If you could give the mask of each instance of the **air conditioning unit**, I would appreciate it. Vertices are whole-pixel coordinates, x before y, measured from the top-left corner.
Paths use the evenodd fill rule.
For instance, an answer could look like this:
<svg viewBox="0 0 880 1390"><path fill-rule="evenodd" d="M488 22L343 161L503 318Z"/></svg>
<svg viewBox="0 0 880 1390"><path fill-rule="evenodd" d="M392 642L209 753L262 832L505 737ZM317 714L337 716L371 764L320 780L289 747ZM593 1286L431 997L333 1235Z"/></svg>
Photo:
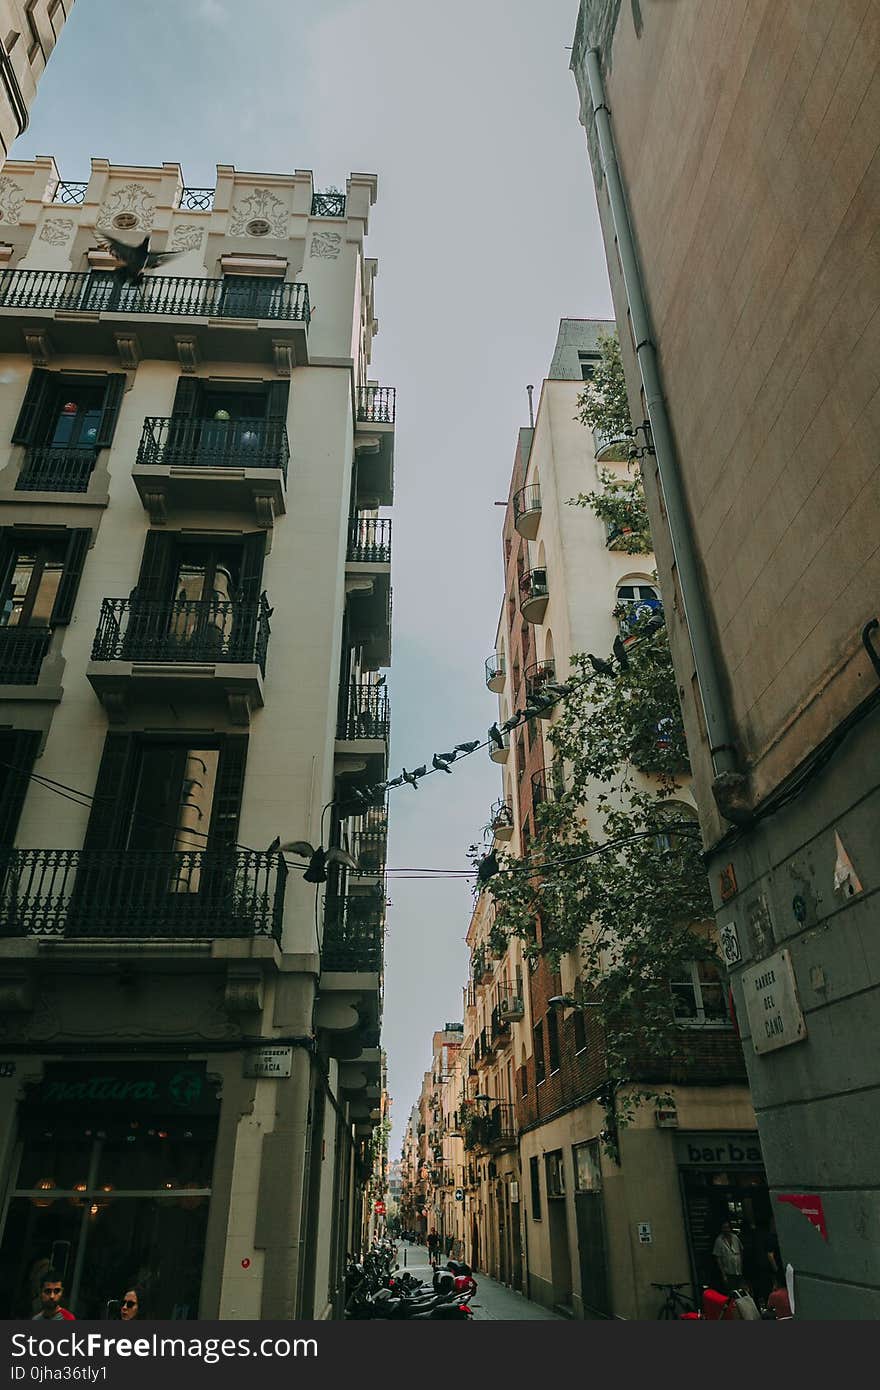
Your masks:
<svg viewBox="0 0 880 1390"><path fill-rule="evenodd" d="M518 997L510 997L501 1001L499 1009L499 1014L502 1020L509 1021L516 1021L521 1020L524 1016L524 1009L523 1000Z"/></svg>

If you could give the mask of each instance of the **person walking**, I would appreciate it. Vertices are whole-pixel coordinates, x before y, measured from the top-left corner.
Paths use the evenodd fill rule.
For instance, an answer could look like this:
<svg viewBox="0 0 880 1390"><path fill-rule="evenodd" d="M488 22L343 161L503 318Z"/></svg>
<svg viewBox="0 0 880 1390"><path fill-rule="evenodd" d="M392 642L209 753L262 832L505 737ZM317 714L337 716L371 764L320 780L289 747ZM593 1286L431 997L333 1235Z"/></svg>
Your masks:
<svg viewBox="0 0 880 1390"><path fill-rule="evenodd" d="M63 1280L60 1275L50 1268L43 1273L40 1283L40 1291L41 1310L34 1315L32 1320L76 1320L74 1314L60 1305L64 1290Z"/></svg>
<svg viewBox="0 0 880 1390"><path fill-rule="evenodd" d="M733 1229L730 1220L725 1220L721 1223L720 1232L714 1244L712 1254L720 1275L720 1290L730 1295L742 1285L743 1271L743 1246L739 1237Z"/></svg>
<svg viewBox="0 0 880 1390"><path fill-rule="evenodd" d="M427 1238L427 1246L429 1254L430 1266L435 1267L438 1258L440 1238L435 1228L432 1228Z"/></svg>

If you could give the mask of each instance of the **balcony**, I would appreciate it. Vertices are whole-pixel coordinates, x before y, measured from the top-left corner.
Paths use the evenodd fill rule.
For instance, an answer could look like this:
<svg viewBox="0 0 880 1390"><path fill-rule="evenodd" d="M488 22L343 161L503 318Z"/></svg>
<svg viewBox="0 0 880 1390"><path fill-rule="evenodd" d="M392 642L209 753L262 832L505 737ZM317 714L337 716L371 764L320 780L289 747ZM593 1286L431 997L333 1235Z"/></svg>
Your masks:
<svg viewBox="0 0 880 1390"><path fill-rule="evenodd" d="M186 211L209 212L213 210L216 189L212 187L182 187L177 205L178 209Z"/></svg>
<svg viewBox="0 0 880 1390"><path fill-rule="evenodd" d="M28 448L15 487L15 491L42 492L86 493L97 456L95 448L66 448L47 445Z"/></svg>
<svg viewBox="0 0 880 1390"><path fill-rule="evenodd" d="M33 686L38 683L42 664L51 644L52 632L48 627L6 626L0 628L0 685Z"/></svg>
<svg viewBox="0 0 880 1390"><path fill-rule="evenodd" d="M367 683L351 683L344 693L340 716L338 721L335 746L337 775L352 773L364 773L366 782L379 782L385 774L390 726L390 709L385 687Z"/></svg>
<svg viewBox="0 0 880 1390"><path fill-rule="evenodd" d="M609 432L593 429L593 433L595 456L597 462L621 462L628 460L633 445L633 441L630 435L618 432Z"/></svg>
<svg viewBox="0 0 880 1390"><path fill-rule="evenodd" d="M506 663L504 654L494 653L485 663L485 682L488 689L494 693L502 693L504 689L506 672Z"/></svg>
<svg viewBox="0 0 880 1390"><path fill-rule="evenodd" d="M514 1105L504 1102L498 1102L491 1108L485 1121L484 1136L484 1144L492 1153L515 1147L517 1142L517 1131Z"/></svg>
<svg viewBox="0 0 880 1390"><path fill-rule="evenodd" d="M88 678L113 719L123 717L130 698L202 700L211 688L227 698L232 723L248 724L251 706L262 707L271 610L264 595L257 600L180 600L104 599L87 672Z"/></svg>
<svg viewBox="0 0 880 1390"><path fill-rule="evenodd" d="M494 762L501 764L506 763L509 757L510 745L510 733L506 730L500 730L502 742L500 747L491 737L488 746L488 751L490 759Z"/></svg>
<svg viewBox="0 0 880 1390"><path fill-rule="evenodd" d="M366 509L392 505L393 499L393 468L396 397L395 388L369 385L357 387L355 405L355 448L357 456L357 487L360 504Z"/></svg>
<svg viewBox="0 0 880 1390"><path fill-rule="evenodd" d="M542 768L531 775L532 804L536 808L542 804L558 800L564 793L565 788L562 770L558 764L554 764L550 769Z"/></svg>
<svg viewBox="0 0 880 1390"><path fill-rule="evenodd" d="M155 526L164 524L169 513L178 509L229 510L255 514L260 525L272 526L275 515L286 511L286 482L290 452L286 427L283 421L262 418L230 420L146 417L132 475L139 494Z"/></svg>
<svg viewBox="0 0 880 1390"><path fill-rule="evenodd" d="M555 671L555 662L552 658L534 663L524 669L524 677L527 703L536 695L540 695L545 684L554 682L556 678ZM540 712L538 717L546 720L550 718L554 708L550 706Z"/></svg>
<svg viewBox="0 0 880 1390"><path fill-rule="evenodd" d="M353 642L362 644L364 666L370 670L389 665L391 656L391 594L390 575L391 553L391 519L356 515L350 519L346 557L346 587Z"/></svg>
<svg viewBox="0 0 880 1390"><path fill-rule="evenodd" d="M492 1011L490 1023L490 1032L493 1043L503 1045L510 1040L511 1030L509 1021L503 1016L499 1007L495 1007Z"/></svg>
<svg viewBox="0 0 880 1390"><path fill-rule="evenodd" d="M348 567L367 566L371 571L384 570L391 565L391 520L387 518L356 516L350 519L347 549L347 563Z"/></svg>
<svg viewBox="0 0 880 1390"><path fill-rule="evenodd" d="M325 919L321 956L322 971L347 974L378 974L382 971L384 931L384 894L369 897L350 897L337 904Z"/></svg>
<svg viewBox="0 0 880 1390"><path fill-rule="evenodd" d="M493 968L483 945L476 947L472 954L472 978L475 985L480 985L491 979L493 972ZM479 1037L474 1041L479 1045Z"/></svg>
<svg viewBox="0 0 880 1390"><path fill-rule="evenodd" d="M20 352L22 333L49 335L56 354L117 355L117 337L137 337L136 348L126 348L137 357L179 360L190 368L194 360L282 362L286 368L307 363L307 337L310 314L308 289L305 284L253 276L210 278L149 275L138 285L123 285L106 271L77 272L15 269L0 275L0 352Z"/></svg>
<svg viewBox="0 0 880 1390"><path fill-rule="evenodd" d="M529 540L535 540L541 517L541 497L539 485L533 484L520 489L513 495L513 513L514 527L520 535Z"/></svg>
<svg viewBox="0 0 880 1390"><path fill-rule="evenodd" d="M525 571L520 578L519 584L520 600L520 611L524 620L533 624L540 624L544 617L549 599L546 568L541 567Z"/></svg>
<svg viewBox="0 0 880 1390"><path fill-rule="evenodd" d="M384 873L387 848L387 811L383 808L372 808L364 814L358 829L350 835L350 850L360 866L360 877L376 877ZM354 876L350 885L355 887L357 880Z"/></svg>
<svg viewBox="0 0 880 1390"><path fill-rule="evenodd" d="M501 798L493 804L490 813L490 826L495 839L501 842L508 842L513 837L514 823L513 812L510 804L505 798Z"/></svg>
<svg viewBox="0 0 880 1390"><path fill-rule="evenodd" d="M509 1023L522 1020L524 1017L524 1003L522 998L518 996L510 996L501 1002L499 1009L499 1017Z"/></svg>
<svg viewBox="0 0 880 1390"><path fill-rule="evenodd" d="M136 850L108 851L41 849L0 850L0 935L7 937L44 936L56 938L199 939L266 936L280 942L287 868L282 857L252 850L142 852Z"/></svg>
<svg viewBox="0 0 880 1390"><path fill-rule="evenodd" d="M315 192L312 197L311 212L312 217L333 217L340 218L345 216L346 204L346 194L341 192L333 191L331 192Z"/></svg>

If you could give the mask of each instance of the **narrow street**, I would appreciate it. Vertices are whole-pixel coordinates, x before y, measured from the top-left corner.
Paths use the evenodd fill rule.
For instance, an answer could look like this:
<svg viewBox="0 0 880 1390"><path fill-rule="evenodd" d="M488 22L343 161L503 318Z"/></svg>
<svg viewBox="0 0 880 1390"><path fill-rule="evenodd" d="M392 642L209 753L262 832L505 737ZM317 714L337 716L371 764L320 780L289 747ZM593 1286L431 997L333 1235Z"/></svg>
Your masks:
<svg viewBox="0 0 880 1390"><path fill-rule="evenodd" d="M557 1314L477 1271L473 1272L479 1288L472 1303L475 1320L564 1320ZM398 1261L400 1266L430 1285L433 1275L426 1248L404 1241L398 1241Z"/></svg>

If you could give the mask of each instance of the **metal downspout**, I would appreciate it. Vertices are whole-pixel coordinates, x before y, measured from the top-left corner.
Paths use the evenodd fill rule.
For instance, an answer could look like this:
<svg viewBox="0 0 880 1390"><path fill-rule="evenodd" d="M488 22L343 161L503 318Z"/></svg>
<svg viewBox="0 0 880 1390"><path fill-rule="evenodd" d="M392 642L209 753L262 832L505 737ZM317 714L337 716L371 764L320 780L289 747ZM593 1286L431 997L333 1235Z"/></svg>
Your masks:
<svg viewBox="0 0 880 1390"><path fill-rule="evenodd" d="M679 466L662 389L656 351L627 206L602 79L599 50L592 48L586 52L585 65L592 109L622 270L626 295L666 511L668 526L707 730L711 757L715 775L736 772L737 758L709 627L708 614L691 538L689 517L684 497Z"/></svg>

